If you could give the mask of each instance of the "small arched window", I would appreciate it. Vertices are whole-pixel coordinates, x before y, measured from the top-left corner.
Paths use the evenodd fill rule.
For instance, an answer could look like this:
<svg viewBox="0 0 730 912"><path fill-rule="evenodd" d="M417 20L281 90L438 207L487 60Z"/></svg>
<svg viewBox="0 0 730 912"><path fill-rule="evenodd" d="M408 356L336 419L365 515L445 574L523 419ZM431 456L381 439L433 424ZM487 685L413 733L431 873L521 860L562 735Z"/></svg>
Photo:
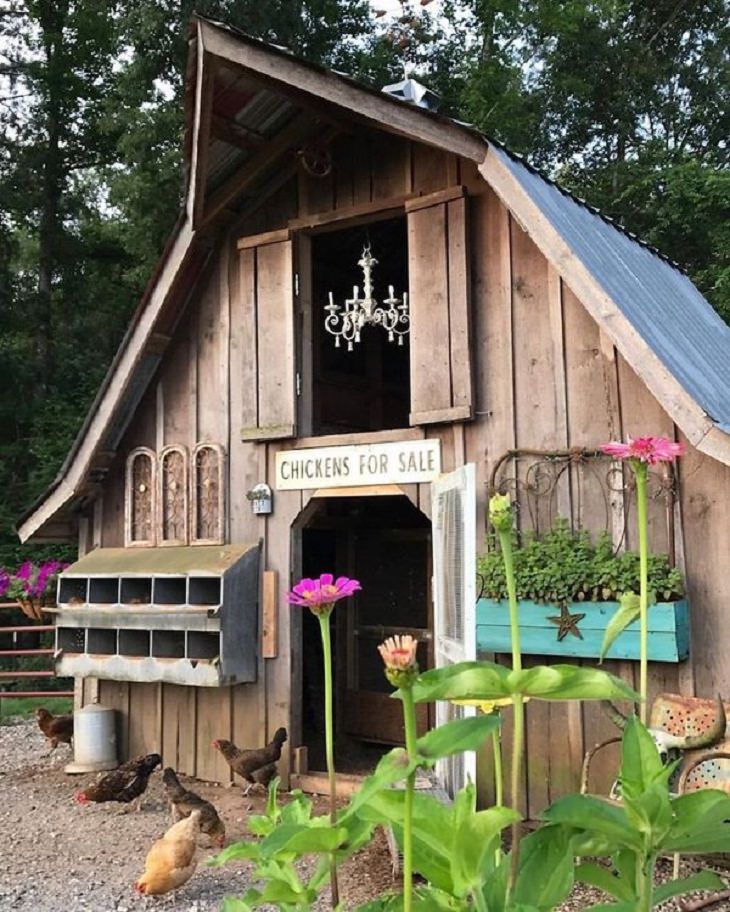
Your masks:
<svg viewBox="0 0 730 912"><path fill-rule="evenodd" d="M225 455L222 445L210 443L198 443L193 452L191 486L192 499L191 526L191 542L199 544L224 544L225 505L224 500L224 477Z"/></svg>
<svg viewBox="0 0 730 912"><path fill-rule="evenodd" d="M171 445L163 448L159 457L158 486L158 544L163 545L184 545L188 543L188 454L185 446Z"/></svg>
<svg viewBox="0 0 730 912"><path fill-rule="evenodd" d="M153 451L145 447L133 449L127 458L125 486L125 546L151 546L155 544L155 503L156 481L156 457Z"/></svg>

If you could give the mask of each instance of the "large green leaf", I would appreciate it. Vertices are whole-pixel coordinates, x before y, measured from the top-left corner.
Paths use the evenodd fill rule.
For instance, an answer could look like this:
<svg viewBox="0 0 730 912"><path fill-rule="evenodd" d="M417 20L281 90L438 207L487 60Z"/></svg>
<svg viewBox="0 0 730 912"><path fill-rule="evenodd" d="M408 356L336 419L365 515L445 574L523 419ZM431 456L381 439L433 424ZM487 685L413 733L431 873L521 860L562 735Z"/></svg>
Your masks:
<svg viewBox="0 0 730 912"><path fill-rule="evenodd" d="M481 714L446 723L431 730L417 741L418 759L421 764L431 766L438 760L457 753L476 750L481 746L490 733L500 728L501 720L498 715L487 715Z"/></svg>
<svg viewBox="0 0 730 912"><path fill-rule="evenodd" d="M226 897L223 901L221 908L221 912L252 912L253 907L243 900L231 897Z"/></svg>
<svg viewBox="0 0 730 912"><path fill-rule="evenodd" d="M720 890L725 889L725 884L721 877L712 871L701 871L685 879L670 881L654 888L653 895L654 904L657 905L673 897L689 892L700 890Z"/></svg>
<svg viewBox="0 0 730 912"><path fill-rule="evenodd" d="M558 823L592 832L604 837L617 847L629 847L641 852L643 845L641 836L631 825L624 808L594 796L586 795L570 795L559 799L541 815L543 819L551 823Z"/></svg>
<svg viewBox="0 0 730 912"><path fill-rule="evenodd" d="M711 852L730 852L730 826L727 822L730 818L730 795L718 790L704 789L673 799L671 803L674 819L663 846L665 851L678 852L685 854L701 854Z"/></svg>
<svg viewBox="0 0 730 912"><path fill-rule="evenodd" d="M637 700L639 696L622 680L599 669L566 665L537 666L519 671L514 671L491 662L464 662L429 671L420 676L413 688L415 702L431 702L437 700L488 700L503 699L520 693L533 699L550 700L584 699Z"/></svg>
<svg viewBox="0 0 730 912"><path fill-rule="evenodd" d="M293 856L316 853L332 852L346 841L348 834L347 828L341 827L333 827L314 824L282 824L260 844L261 857L265 859L274 857L281 854L289 854Z"/></svg>
<svg viewBox="0 0 730 912"><path fill-rule="evenodd" d="M384 789L388 789L394 784L403 780L418 767L418 758L409 758L407 752L402 748L395 748L381 758L373 773L365 779L361 786L352 797L341 818L345 819L357 811L359 807L369 802L374 794Z"/></svg>
<svg viewBox="0 0 730 912"><path fill-rule="evenodd" d="M206 864L213 867L222 865L234 860L255 860L259 858L260 852L260 843L256 842L242 842L233 843L226 847L220 852L206 860Z"/></svg>
<svg viewBox="0 0 730 912"><path fill-rule="evenodd" d="M610 869L594 862L585 862L578 865L575 869L575 877L576 881L596 887L618 900L631 901L636 899L632 886Z"/></svg>
<svg viewBox="0 0 730 912"><path fill-rule="evenodd" d="M574 874L573 858L570 845L571 829L558 826L545 826L520 841L519 873L513 897L514 901L532 904L542 910L552 910L568 896L573 886Z"/></svg>
<svg viewBox="0 0 730 912"><path fill-rule="evenodd" d="M630 591L623 593L620 597L620 606L609 621L605 629L602 644L600 650L600 661L602 663L608 651L618 636L632 623L640 617L640 596Z"/></svg>
<svg viewBox="0 0 730 912"><path fill-rule="evenodd" d="M559 664L547 666L537 666L517 672L509 672L507 685L511 692L519 692L534 699L555 700L579 699L584 700L639 700L638 695L620 678L596 668Z"/></svg>
<svg viewBox="0 0 730 912"><path fill-rule="evenodd" d="M486 873L485 860L493 858L501 831L515 821L520 820L520 814L508 808L493 808L477 812L473 808L472 802L475 791L474 785L470 785L455 797L453 809L453 841L451 849L451 869L455 892L459 895L465 895L473 889L481 890Z"/></svg>
<svg viewBox="0 0 730 912"><path fill-rule="evenodd" d="M450 847L453 840L453 820L451 810L433 798L416 792L413 797L413 815L412 822L414 857L414 868L431 883L449 893L453 893L453 884L451 873ZM398 842L402 846L402 830L405 792L401 790L381 790L373 795L370 801L359 809L358 813L364 819L372 822L391 826Z"/></svg>
<svg viewBox="0 0 730 912"><path fill-rule="evenodd" d="M634 798L639 796L648 789L651 784L661 777L665 769L659 756L654 740L646 729L636 717L632 716L627 721L622 740L621 765L620 774L622 797Z"/></svg>

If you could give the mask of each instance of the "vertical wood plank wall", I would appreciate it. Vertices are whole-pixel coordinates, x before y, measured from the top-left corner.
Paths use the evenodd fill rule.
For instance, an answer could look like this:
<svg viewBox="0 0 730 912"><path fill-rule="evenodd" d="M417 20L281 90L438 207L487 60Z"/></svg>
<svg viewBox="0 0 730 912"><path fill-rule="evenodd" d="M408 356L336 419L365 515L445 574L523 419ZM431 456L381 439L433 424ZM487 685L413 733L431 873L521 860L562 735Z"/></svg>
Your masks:
<svg viewBox="0 0 730 912"><path fill-rule="evenodd" d="M335 139L333 172L322 181L300 174L218 241L217 263L179 324L161 366L130 427L102 491L101 544L111 546L122 544L124 454L134 446L178 443L190 447L203 438L224 444L227 452L229 537L234 543L264 539L264 567L277 573L280 595L290 585L297 517L310 499L310 492L275 492L274 514L255 518L244 495L258 481L273 485L275 453L293 442L261 443L241 440L239 432L256 396L250 373L251 328L243 317L249 279L235 245L239 236L286 227L288 219L410 193L427 193L460 183L468 187L475 420L465 425L429 426L427 436L440 438L445 472L470 460L477 466L479 527L485 529L486 483L492 465L508 447L592 447L604 441L642 433L675 435L673 423L523 230L478 175L472 163L403 140L356 133ZM299 614L280 604L277 657L259 660L258 683L218 689L99 681L99 700L119 710L121 754L161 749L164 763L205 779L227 781L230 774L209 742L223 736L247 746L262 744L280 724L290 728L290 746L299 744L301 675ZM730 524L730 469L690 449L680 468L681 480L676 529L677 559L687 569L692 615L692 653L682 667L657 665L651 667L651 692L696 688L697 694L730 693L730 674L722 649L725 578L722 570ZM528 705L525 813L533 817L559 795L577 787L583 750L614 732L597 707L577 703ZM603 528L606 513L587 479L575 472L559 491L560 508L586 527ZM651 506L651 545L659 551L668 548L662 502ZM430 515L430 486L420 484L407 492L423 511ZM616 761L609 755L597 769L596 787L607 787ZM636 670L631 662L612 662L609 669L633 683ZM618 529L626 504L612 503ZM93 699L93 689L86 682L83 699Z"/></svg>

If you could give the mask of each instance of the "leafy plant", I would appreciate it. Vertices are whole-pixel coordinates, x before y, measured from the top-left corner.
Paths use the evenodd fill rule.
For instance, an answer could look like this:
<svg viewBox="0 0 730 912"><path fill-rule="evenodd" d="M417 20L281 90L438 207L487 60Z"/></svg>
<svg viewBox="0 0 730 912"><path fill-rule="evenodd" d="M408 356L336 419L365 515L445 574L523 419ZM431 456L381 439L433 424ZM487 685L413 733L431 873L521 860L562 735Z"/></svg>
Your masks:
<svg viewBox="0 0 730 912"><path fill-rule="evenodd" d="M697 854L730 851L730 796L724 792L707 789L672 798L668 783L677 764L663 765L652 736L639 720L632 716L623 735L620 773L621 805L589 795L573 795L560 799L542 815L549 824L570 828L572 834L572 850L579 856L610 856L613 867L609 869L593 861L580 862L575 870L576 879L597 887L613 897L614 903L592 906L596 912L644 912L672 897L694 890L722 888L723 884L718 876L707 871L654 888L653 878L657 857L667 853Z"/></svg>
<svg viewBox="0 0 730 912"><path fill-rule="evenodd" d="M525 532L521 545L513 532L513 559L517 597L541 603L549 602L559 606L581 600L618 601L624 592L640 590L640 555L634 551L615 555L609 535L600 533L593 543L587 531L572 531L566 519L558 517L551 529L541 539ZM507 587L502 550L492 536L489 540L490 549L478 559L478 572L483 595L492 599L507 598ZM685 591L682 576L677 567L670 567L666 555L654 554L648 556L648 585L658 598L669 600L680 598Z"/></svg>

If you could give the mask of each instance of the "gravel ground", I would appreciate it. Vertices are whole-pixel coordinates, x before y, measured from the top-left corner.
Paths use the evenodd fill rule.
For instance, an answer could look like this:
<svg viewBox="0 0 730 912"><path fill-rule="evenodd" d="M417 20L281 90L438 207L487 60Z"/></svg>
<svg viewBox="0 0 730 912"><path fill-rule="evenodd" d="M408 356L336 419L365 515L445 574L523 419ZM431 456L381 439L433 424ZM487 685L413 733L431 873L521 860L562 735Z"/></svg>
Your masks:
<svg viewBox="0 0 730 912"><path fill-rule="evenodd" d="M34 721L0 727L0 912L132 912L154 908L167 912L212 912L219 909L224 896L241 895L249 885L250 868L244 863L232 863L220 868L209 868L203 863L213 850L201 850L198 869L192 879L173 896L145 898L136 894L131 887L142 872L147 849L171 824L158 772L152 776L142 812L121 812L117 804L80 807L71 800L73 793L88 781L86 777L68 777L63 771L69 752L64 744L45 760L46 744ZM370 846L340 869L340 888L345 907L350 909L393 887L390 859L381 832ZM229 840L244 839L248 814L262 812L264 796L252 794L243 799L241 790L182 779L215 804L226 824ZM608 898L593 889L578 887L557 912L576 912ZM671 863L660 862L659 881L671 877ZM715 912L730 912L730 902L714 905ZM663 904L661 912L680 909L678 902ZM327 897L323 895L317 907L328 909ZM326 813L324 800L319 800L319 812ZM683 875L695 869L685 864Z"/></svg>
<svg viewBox="0 0 730 912"><path fill-rule="evenodd" d="M167 912L212 912L219 909L224 896L241 896L249 885L250 867L245 863L231 863L220 868L208 868L204 861L214 850L200 849L198 868L192 879L173 896L141 898L132 887L142 873L148 848L171 825L159 772L150 781L142 811L137 813L114 803L81 807L71 800L73 793L95 777L69 776L62 771L70 752L63 744L47 759L41 759L47 746L34 721L0 726L0 912L132 912L154 908ZM366 901L392 885L391 868L384 837L380 835L358 858L346 862L340 874L340 891L349 908ZM184 783L214 803L225 822L229 841L244 839L248 814L262 812L264 797L253 793L243 799L241 790L181 778ZM319 811L325 813L323 800Z"/></svg>

